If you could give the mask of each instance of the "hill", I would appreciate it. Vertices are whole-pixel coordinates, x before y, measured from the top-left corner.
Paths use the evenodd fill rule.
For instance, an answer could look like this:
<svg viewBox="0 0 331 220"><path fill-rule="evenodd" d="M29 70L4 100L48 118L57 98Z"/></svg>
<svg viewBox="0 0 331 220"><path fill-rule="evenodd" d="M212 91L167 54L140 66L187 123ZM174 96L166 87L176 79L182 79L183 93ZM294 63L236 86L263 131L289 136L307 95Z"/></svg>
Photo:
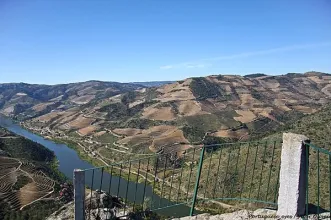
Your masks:
<svg viewBox="0 0 331 220"><path fill-rule="evenodd" d="M141 85L145 87L158 87L166 84L170 84L176 82L174 81L152 81L148 82L131 82L131 84Z"/></svg>
<svg viewBox="0 0 331 220"><path fill-rule="evenodd" d="M246 143L230 145L223 145L221 149L206 150L200 181L199 191L203 197L210 198L226 197L235 198L252 198L272 202L277 201L277 181L280 164L282 132L291 132L299 134L303 134L310 138L312 145L331 151L331 104L328 104L319 111L310 115L306 115L295 121L288 122L278 129L275 133L259 139L248 144ZM309 158L309 203L315 205L320 204L321 209L326 209L330 206L329 193L329 155L319 153L310 147ZM189 185L192 190L194 186L194 181L189 181L190 177L194 179L196 174L191 170L195 171L198 165L196 163L192 168L185 166L181 175L185 185ZM225 203L239 205L239 201L227 201ZM205 207L207 205L200 202L199 206ZM321 195L318 202L317 195ZM195 158L200 158L197 153ZM193 158L190 154L189 159ZM178 184L176 180L174 184Z"/></svg>
<svg viewBox="0 0 331 220"><path fill-rule="evenodd" d="M65 110L91 102L100 99L104 99L129 91L143 87L144 86L125 83L94 81L88 81L88 82L65 84L55 85L41 85L21 83L14 83L0 84L0 113L10 116L14 116L20 119L32 118L38 116L48 113L52 110Z"/></svg>
<svg viewBox="0 0 331 220"><path fill-rule="evenodd" d="M25 124L34 128L48 128L53 132L57 132L58 137L61 133L73 136L77 139L90 139L95 141L108 135L110 146L118 150L132 152L142 151L151 153L161 150L170 151L174 150L172 146L168 148L164 146L182 143L175 151L180 151L190 147L188 143L205 141L209 143L248 139L262 136L267 132L273 132L290 120L294 120L308 114L316 112L331 99L331 75L317 72L310 72L303 74L292 73L278 76L271 76L260 74L254 74L245 76L225 75L217 75L205 77L191 78L158 87L136 89L125 92L110 96L97 95L78 104L76 95L67 94L66 103L76 102L76 104L56 107L48 102L33 104L27 100L31 106L22 110L21 114L15 115L35 115ZM90 85L86 88L81 84L80 92L90 90ZM48 110L44 113L42 109L48 106ZM118 143L112 144L116 138Z"/></svg>
<svg viewBox="0 0 331 220"><path fill-rule="evenodd" d="M193 187L195 165L185 163L184 155L199 157L197 150L193 155L192 143L197 142L206 144L260 139L271 140L279 140L281 132L288 131L305 134L313 140L320 147L328 143L330 118L329 114L331 95L331 74L316 72L309 72L305 74L293 73L277 76L272 76L261 74L253 74L245 76L217 75L187 79L158 87L134 89L108 97L99 96L80 104L73 105L66 108L49 108L50 112L31 117L23 122L24 126L44 136L68 143L84 157L90 157L98 165L107 165L115 161L127 160L157 152L170 153L175 164L179 161L184 162L182 178L186 186ZM266 145L260 144L237 146L220 151L213 149L205 154L204 171L211 170L201 174L201 186L204 196L213 197L214 186L218 186L216 196L223 196L223 191L236 197L240 196L256 198L262 197L272 203L276 197L276 189L281 145L270 142ZM24 118L33 111L35 104L13 116ZM316 159L311 159L312 171L316 171ZM162 161L158 161L156 168L163 166ZM241 180L246 178L248 184L242 185ZM170 175L165 178L168 182L172 181ZM182 184L175 179L174 186ZM209 178L209 176L218 176L221 178ZM270 172L260 171L269 168ZM257 171L260 175L255 179ZM316 180L311 186L316 186ZM328 189L323 185L322 190ZM327 172L323 172L323 179ZM274 149L274 157L271 155ZM253 148L250 152L249 147Z"/></svg>
<svg viewBox="0 0 331 220"><path fill-rule="evenodd" d="M54 211L62 205L60 202L55 200L59 188L59 184L65 180L56 168L55 161L55 157L53 153L41 145L24 138L16 135L0 127L0 219L15 219L15 217L22 219L42 219ZM44 201L40 202L37 200L48 198ZM38 209L34 208L38 205Z"/></svg>

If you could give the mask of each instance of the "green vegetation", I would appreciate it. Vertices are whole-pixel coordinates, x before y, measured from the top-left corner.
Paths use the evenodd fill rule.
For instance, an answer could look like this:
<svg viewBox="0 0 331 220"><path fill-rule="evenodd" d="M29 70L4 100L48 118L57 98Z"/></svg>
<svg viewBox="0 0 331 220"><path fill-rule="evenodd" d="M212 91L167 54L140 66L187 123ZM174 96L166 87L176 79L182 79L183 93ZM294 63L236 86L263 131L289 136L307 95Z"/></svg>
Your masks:
<svg viewBox="0 0 331 220"><path fill-rule="evenodd" d="M31 178L28 177L24 175L21 175L17 177L17 180L15 184L13 185L12 189L14 190L18 190L22 187L31 182L32 182Z"/></svg>
<svg viewBox="0 0 331 220"><path fill-rule="evenodd" d="M199 192L209 197L240 196L274 201L277 185L276 178L277 174L278 158L272 162L273 140L280 140L282 132L289 131L307 135L315 145L331 150L330 126L331 122L331 106L326 107L319 112L311 115L306 115L296 110L286 111L274 103L286 101L288 107L298 110L301 106L318 109L322 106L326 96L321 91L322 86L328 82L316 83L309 79L305 75L291 74L280 76L269 76L264 79L254 79L266 75L258 73L245 76L220 76L209 78L193 78L190 88L194 96L188 95L186 99L191 99L199 104L203 113L192 116L179 115L179 107L186 97L175 97L174 91L187 89L180 88L164 95L178 100L167 102L154 99L162 97L156 88L148 88L145 92L131 91L133 87L116 84L105 84L101 82L91 82L79 84L63 85L56 87L41 87L23 84L13 90L13 86L0 86L0 94L3 98L0 103L2 109L15 104L15 113L29 114L33 117L39 114L44 114L61 104L65 104L64 109L78 110L76 118L83 114L98 118L92 125L100 126L100 130L120 128L134 128L147 129L153 126L162 125L173 125L182 130L189 142L202 142L206 144L213 144L237 141L229 138L218 138L205 134L228 129L234 131L243 128L248 129L250 141L270 140L265 153L263 144L251 146L246 145L222 148L214 147L206 152ZM69 139L58 139L78 151L81 158L89 161L96 166L105 165L98 156L90 157L86 151L99 151L107 163L127 160L139 157L148 150L151 143L140 144L134 139L128 145L129 150L110 144L105 148L106 143L113 143L117 141L116 137L108 133L98 137L89 137L83 138L73 132L68 132ZM5 138L0 141L0 149L9 153L14 157L18 157L30 160L42 170L56 180L59 175L56 170L56 162L53 156L39 147L20 138L10 139ZM157 165L153 160L152 170L156 168L160 169L157 176L166 176L166 181L171 182L173 167L176 173L183 167L183 184L190 186L190 193L194 186L198 158L200 152L196 151L194 161L182 160L177 154L180 150L173 154L168 170L163 171L164 160ZM142 119L141 115L145 108L154 104L156 108L171 107L177 118L172 121L162 121ZM321 175L320 188L322 196L321 203L324 207L328 207L328 158L320 155ZM312 150L310 164L310 180L311 202L316 204L317 174L317 152ZM82 91L89 91L96 96L92 101L84 105L74 104L71 99ZM237 109L251 111L258 116L254 121L242 123L235 120ZM37 114L30 106L48 101L51 97L55 98L63 94L58 103ZM11 101L17 92L23 92L29 95L16 103ZM272 109L269 118L258 114L264 108ZM81 141L90 138L101 143L90 146ZM50 120L49 124L56 127L61 123L56 120L63 116L59 116ZM199 206L213 210L214 204L200 202ZM115 103L110 97L121 93L119 102ZM145 98L145 102L130 108L133 102ZM274 154L279 158L281 146L277 145ZM158 193L163 183L157 182L155 187ZM318 73L308 73L323 80L322 75ZM179 186L179 174L174 181L175 186ZM85 151L77 144L78 140L86 147ZM15 187L23 184L25 180L20 179ZM193 155L192 150L186 150L188 157ZM180 192L180 198L184 200L185 194ZM9 143L16 146L14 150L9 147ZM186 96L188 90L179 95ZM266 192L267 186L268 181L270 191ZM87 92L79 96L91 95ZM181 108L188 108L192 107L182 105ZM242 181L248 184L242 187ZM239 203L231 201L230 205ZM259 101L252 100L250 95ZM178 160L182 165L177 167ZM242 118L250 118L243 114ZM97 104L102 108L95 108ZM143 168L147 169L145 162ZM168 188L166 192L171 194ZM216 195L214 188L216 184ZM122 165L127 169L127 165ZM127 175L124 171L123 176Z"/></svg>
<svg viewBox="0 0 331 220"><path fill-rule="evenodd" d="M102 143L112 143L116 142L118 138L110 133L108 132L106 132L106 133L100 136L96 137L94 137L95 140Z"/></svg>
<svg viewBox="0 0 331 220"><path fill-rule="evenodd" d="M157 88L148 88L147 90L146 88L145 96L145 100L148 102L152 101L154 99L158 97L156 96L160 93L157 91Z"/></svg>
<svg viewBox="0 0 331 220"><path fill-rule="evenodd" d="M199 100L203 100L209 98L213 98L222 97L224 93L225 92L220 89L222 88L212 83L206 79L202 77L198 77L200 78L193 78L193 80L190 85L190 87L194 96Z"/></svg>
<svg viewBox="0 0 331 220"><path fill-rule="evenodd" d="M7 220L43 220L48 216L57 210L63 205L58 202L57 202L50 200L46 200L48 201L40 201L36 202L29 206L24 209L24 210L20 211L14 210L16 211L9 211L0 219Z"/></svg>
<svg viewBox="0 0 331 220"><path fill-rule="evenodd" d="M122 102L111 103L103 106L98 111L107 113L106 117L110 120L125 121L125 120L140 114L141 110L149 106L155 102L156 101L146 102L142 103L129 108L129 100L128 95L122 97Z"/></svg>
<svg viewBox="0 0 331 220"><path fill-rule="evenodd" d="M253 74L245 75L244 77L250 78L254 78L266 76L268 75L261 73L257 73Z"/></svg>
<svg viewBox="0 0 331 220"><path fill-rule="evenodd" d="M267 137L267 139L281 139L282 132L289 132L306 135L310 139L312 144L320 148L323 148L331 152L331 108L331 104L329 104L319 111L313 114L302 117L298 120L294 122L290 122L280 129L274 134ZM310 152L309 161L309 202L316 205L318 204L317 198L317 194L318 188L320 191L320 204L322 208L329 209L330 205L329 196L329 159L328 155L319 152L319 159L318 158L318 152L312 149ZM318 160L319 160L320 178L320 182L318 184L318 176Z"/></svg>
<svg viewBox="0 0 331 220"><path fill-rule="evenodd" d="M286 124L283 130L287 130L293 132L306 135L308 137L313 141L313 143L320 147L322 147L330 151L331 151L331 126L330 128L331 122L331 105L329 104L319 111L313 114L304 116L295 122Z"/></svg>
<svg viewBox="0 0 331 220"><path fill-rule="evenodd" d="M118 127L123 128L133 128L144 129L148 129L149 127L161 125L174 125L177 123L174 121L160 121L147 119L139 118L131 118L129 120L119 124Z"/></svg>
<svg viewBox="0 0 331 220"><path fill-rule="evenodd" d="M127 104L131 102L133 102L136 97L136 95L135 91L130 91L126 93L122 96L121 102L124 104Z"/></svg>
<svg viewBox="0 0 331 220"><path fill-rule="evenodd" d="M198 194L204 198L219 198L219 197L256 199L275 203L277 200L278 185L277 181L280 163L281 145L281 137L283 132L292 132L305 135L310 138L313 144L317 146L331 151L331 105L328 105L320 111L316 113L302 117L298 121L289 120L288 124L281 127L277 127L277 132L271 135L267 132L258 137L256 142L252 142L249 144L243 144L225 145L220 148L214 148L210 151L206 151L203 163ZM318 154L316 150L311 150L309 160L310 165L309 172L309 203L318 205L317 189L321 190L319 203L322 208L328 209L330 205L329 196L329 161L328 155L320 153L319 156L320 181L318 183L318 163ZM196 152L193 160L193 155L191 150L186 157L186 162L182 164L183 168L182 178L174 178L174 189L180 184L187 190L189 188L189 197L193 191L198 167L197 162L201 152ZM210 203L200 200L197 205L199 209L215 211L215 204ZM247 202L242 202L234 200L220 201L222 202L247 208ZM252 129L261 129L261 126L268 124L268 120L260 124L248 125ZM248 208L254 209L264 206L260 203L256 203ZM187 195L185 192L180 192L179 195L181 199L185 200ZM283 117L289 117L293 114L297 116L296 112L289 112ZM195 161L192 166L188 166L192 160ZM175 199L177 190L171 197ZM166 193L170 190L166 188ZM268 127L262 128L268 130ZM169 177L167 180L171 181Z"/></svg>
<svg viewBox="0 0 331 220"><path fill-rule="evenodd" d="M41 171L49 177L55 180L55 194L58 193L60 183L63 183L66 179L62 173L57 169L58 167L54 153L41 145L22 137L16 135L3 128L0 128L0 137L8 137L6 138L0 138L0 150L7 152L14 158L15 158L27 165L28 170L31 169L35 172ZM22 212L9 207L9 203L0 200L0 219L20 219L24 220L29 219L43 219L64 204L54 200L47 200L49 201L37 202L30 206L27 206ZM17 180L12 187L13 190L18 190L27 184L32 182L32 179L24 175L18 175Z"/></svg>
<svg viewBox="0 0 331 220"><path fill-rule="evenodd" d="M208 132L213 132L219 130L222 126L223 128L232 127L236 127L241 126L240 122L234 120L233 117L238 115L233 111L225 111L221 112L217 112L214 114L210 114L184 117L178 120L178 124L183 125L182 129L185 137L191 142L201 142L207 131Z"/></svg>
<svg viewBox="0 0 331 220"><path fill-rule="evenodd" d="M277 197L277 178L280 164L281 142L261 142L263 141L249 144L243 144L223 145L219 148L207 149L204 157L198 193L199 202L197 208L206 209L213 209L213 205L203 202L202 199L231 198L247 198L266 201L273 203ZM184 168L180 178L174 178L173 183L174 189L180 185L184 187L184 190L179 192L179 197L181 201L186 199L188 190L189 199L191 198L195 183L197 173L198 165L197 161L200 155L200 150L193 154L192 151L186 157L184 163ZM234 200L229 200L223 201L219 201L232 205L238 205L242 203ZM178 196L178 190L172 190L176 192L170 197L175 198ZM196 161L196 162L190 165L190 161ZM177 176L181 175L178 172Z"/></svg>
<svg viewBox="0 0 331 220"><path fill-rule="evenodd" d="M29 140L25 138L16 136L16 138L10 138L0 139L0 149L5 151L9 153L12 157L25 159L35 161L50 162L54 159L54 155L52 151L51 151L39 144Z"/></svg>

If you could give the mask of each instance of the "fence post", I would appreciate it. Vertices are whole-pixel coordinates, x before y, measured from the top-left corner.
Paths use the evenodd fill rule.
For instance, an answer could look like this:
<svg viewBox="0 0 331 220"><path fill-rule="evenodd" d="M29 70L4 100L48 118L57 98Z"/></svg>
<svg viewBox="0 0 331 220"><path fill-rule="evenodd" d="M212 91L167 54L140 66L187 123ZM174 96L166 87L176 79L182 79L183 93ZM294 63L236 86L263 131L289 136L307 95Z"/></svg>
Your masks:
<svg viewBox="0 0 331 220"><path fill-rule="evenodd" d="M197 198L198 190L200 179L201 172L203 163L204 154L205 150L205 146L203 146L201 150L199 162L197 173L196 181L195 185L194 192L193 196L192 201L190 212L190 216L193 216L195 207L196 200Z"/></svg>
<svg viewBox="0 0 331 220"><path fill-rule="evenodd" d="M278 206L277 215L281 216L282 215L299 216L303 216L305 213L305 206L306 188L308 185L306 176L308 171L306 155L306 147L304 142L309 140L306 136L290 133L283 133L283 140L281 156L281 163L279 181L280 187L279 185Z"/></svg>
<svg viewBox="0 0 331 220"><path fill-rule="evenodd" d="M74 172L73 180L74 184L74 204L75 220L84 220L85 218L85 173L84 171L79 169L75 169Z"/></svg>

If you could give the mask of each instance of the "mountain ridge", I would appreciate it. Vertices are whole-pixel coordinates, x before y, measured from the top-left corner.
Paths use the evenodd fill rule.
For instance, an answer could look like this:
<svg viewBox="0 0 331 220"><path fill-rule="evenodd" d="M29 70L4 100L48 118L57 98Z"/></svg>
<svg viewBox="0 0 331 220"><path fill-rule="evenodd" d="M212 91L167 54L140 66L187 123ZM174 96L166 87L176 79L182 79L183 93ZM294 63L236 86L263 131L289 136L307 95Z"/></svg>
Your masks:
<svg viewBox="0 0 331 220"><path fill-rule="evenodd" d="M7 101L0 106L0 112L24 120L33 127L46 127L54 131L74 135L77 140L80 138L97 139L99 135L118 136L115 144L128 148L130 152L142 150L150 152L155 152L165 149L164 145L182 144L176 148L170 147L165 151L174 151L178 152L190 147L190 143L203 141L210 143L238 140L245 140L262 135L266 132L275 130L289 120L298 118L304 115L316 112L324 105L330 102L331 96L331 74L316 72L308 72L304 74L292 73L274 76L260 73L246 76L234 75L214 75L203 77L194 77L157 87L145 87L140 85L124 84L106 84L96 81L92 81L70 85L59 91L56 86L49 92L47 101L34 103L33 99L17 92L22 90L15 90L6 98L7 91L3 92L0 84L0 96L4 97ZM20 106L11 108L14 103Z"/></svg>

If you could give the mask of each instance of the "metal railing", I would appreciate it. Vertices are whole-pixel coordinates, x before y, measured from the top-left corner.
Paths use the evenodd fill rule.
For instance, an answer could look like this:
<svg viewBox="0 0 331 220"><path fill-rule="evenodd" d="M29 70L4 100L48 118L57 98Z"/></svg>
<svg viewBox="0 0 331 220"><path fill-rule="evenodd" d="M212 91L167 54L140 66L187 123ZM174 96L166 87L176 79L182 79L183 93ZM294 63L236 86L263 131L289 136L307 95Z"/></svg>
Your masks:
<svg viewBox="0 0 331 220"><path fill-rule="evenodd" d="M328 211L330 214L331 208L331 152L325 149L317 147L310 143L305 143L306 165L307 169L306 178L307 185L306 186L306 207L305 209L306 213L305 218L310 214L316 214L318 219L320 219L320 214ZM330 215L326 217L330 219Z"/></svg>
<svg viewBox="0 0 331 220"><path fill-rule="evenodd" d="M108 166L84 170L85 176L85 184L89 187L88 198L85 202L86 210L85 216L87 220L96 215L111 216L116 212L116 217L138 214L146 215L151 211L155 211L162 215L177 217L196 214L202 211L209 211L226 212L227 209L253 207L259 208L263 207L276 208L277 202L280 164L281 142L253 142L231 143L195 146L186 150L168 153L158 154L137 159L112 164Z"/></svg>
<svg viewBox="0 0 331 220"><path fill-rule="evenodd" d="M151 218L155 212L164 216L175 217L197 214L201 212L214 212L221 213L244 208L252 209L261 208L268 208L277 209L278 197L282 197L282 205L287 191L283 186L282 196L279 192L280 186L281 156L284 161L284 168L282 172L287 176L282 179L284 186L288 184L286 178L293 178L293 182L298 180L306 186L301 190L298 184L293 184L291 189L300 191L300 195L306 195L301 198L294 199L305 206L305 217L311 214L316 214L319 220L321 213L330 212L331 208L331 152L305 142L301 144L302 153L298 150L293 154L295 158L291 157L292 153L288 140L285 146L285 150L282 154L282 142L278 141L270 142L248 142L207 145L197 145L190 148L177 146L179 150L161 154L157 154L90 169L80 170L83 174L83 187L79 190L84 191L84 185L90 188L84 192L88 195L84 203L85 219L112 219L112 217L130 216L134 219L147 217ZM299 164L299 172L304 174L303 179L297 174L293 175L289 173L291 169L291 163L296 166ZM293 161L289 164L285 161L289 159ZM84 194L81 198L86 198Z"/></svg>

